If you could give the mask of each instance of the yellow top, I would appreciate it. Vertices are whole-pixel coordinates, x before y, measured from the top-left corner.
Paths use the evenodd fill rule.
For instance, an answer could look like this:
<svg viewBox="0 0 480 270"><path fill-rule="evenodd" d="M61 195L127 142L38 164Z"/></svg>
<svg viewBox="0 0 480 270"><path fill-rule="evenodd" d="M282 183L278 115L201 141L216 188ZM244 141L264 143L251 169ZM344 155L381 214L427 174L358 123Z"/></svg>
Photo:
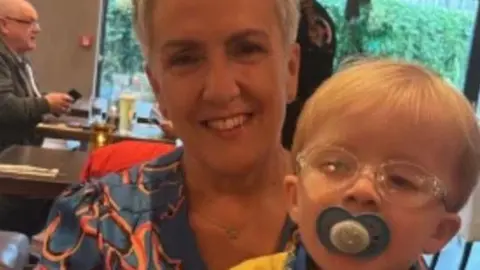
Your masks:
<svg viewBox="0 0 480 270"><path fill-rule="evenodd" d="M248 260L230 269L231 270L281 270L285 269L286 262L288 254L287 252L284 252Z"/></svg>

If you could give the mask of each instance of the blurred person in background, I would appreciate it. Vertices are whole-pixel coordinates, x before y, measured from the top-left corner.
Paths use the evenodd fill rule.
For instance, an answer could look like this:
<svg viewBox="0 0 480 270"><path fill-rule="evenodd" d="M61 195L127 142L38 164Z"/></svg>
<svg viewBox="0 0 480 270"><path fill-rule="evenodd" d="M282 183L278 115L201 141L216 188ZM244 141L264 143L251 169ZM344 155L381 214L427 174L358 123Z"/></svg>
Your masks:
<svg viewBox="0 0 480 270"><path fill-rule="evenodd" d="M60 115L68 111L72 100L68 94L52 92L45 95L41 94L35 82L32 69L24 54L36 49L36 38L40 31L38 20L38 15L34 7L28 2L24 0L0 0L0 143L0 152L14 144L27 145L41 145L42 139L35 135L35 126L41 122L43 117L50 113ZM0 230L8 230L21 232L27 235L31 236L40 231L47 217L50 201L39 199L1 195L0 200Z"/></svg>
<svg viewBox="0 0 480 270"><path fill-rule="evenodd" d="M58 115L65 113L69 109L72 99L68 94L55 92L42 95L39 90L34 77L32 69L25 55L36 48L36 38L40 31L37 12L31 4L24 0L0 0L0 108L0 142L0 152L13 144L28 144L41 145L42 139L35 136L34 131L37 124L41 122L43 117L50 113Z"/></svg>

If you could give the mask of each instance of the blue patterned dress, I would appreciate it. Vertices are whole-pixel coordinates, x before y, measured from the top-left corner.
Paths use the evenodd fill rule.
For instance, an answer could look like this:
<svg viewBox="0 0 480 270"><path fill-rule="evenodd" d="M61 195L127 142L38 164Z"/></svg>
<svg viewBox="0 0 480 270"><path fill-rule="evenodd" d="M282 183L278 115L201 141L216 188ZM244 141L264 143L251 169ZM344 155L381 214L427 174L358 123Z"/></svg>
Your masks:
<svg viewBox="0 0 480 270"><path fill-rule="evenodd" d="M189 224L187 206L188 199L185 195L183 174L179 165L183 150L179 149L174 152L148 163L143 164L117 174L113 174L87 184L73 186L59 196L52 208L45 232L46 237L39 269L70 269L74 270L103 269L171 269L202 270L206 268L196 245L194 233ZM294 230L294 225L288 219L282 232L279 251L285 249Z"/></svg>

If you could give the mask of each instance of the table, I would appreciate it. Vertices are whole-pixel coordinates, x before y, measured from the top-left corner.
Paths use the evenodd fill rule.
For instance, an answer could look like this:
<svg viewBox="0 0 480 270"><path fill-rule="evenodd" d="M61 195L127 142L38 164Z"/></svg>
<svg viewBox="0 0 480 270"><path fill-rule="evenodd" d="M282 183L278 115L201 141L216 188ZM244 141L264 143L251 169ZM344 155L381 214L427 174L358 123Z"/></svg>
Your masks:
<svg viewBox="0 0 480 270"><path fill-rule="evenodd" d="M28 165L46 168L59 168L59 174L56 178L47 177L31 176L8 174L0 172L0 194L5 195L14 195L27 196L37 198L55 198L68 186L75 183L79 183L81 171L88 157L88 153L84 152L53 149L47 149L34 146L24 146L14 145L0 153L0 164Z"/></svg>
<svg viewBox="0 0 480 270"><path fill-rule="evenodd" d="M92 133L90 129L82 127L73 127L67 124L73 122L79 123L82 126L88 126L86 118L70 116L63 116L52 122L46 122L38 124L36 128L36 133L44 137L68 140L76 140L85 143L89 141ZM133 128L133 132L130 134L120 134L117 132L112 135L113 142L117 142L125 140L130 140L167 143L175 143L172 140L163 138L163 133L157 125L145 123L136 123Z"/></svg>

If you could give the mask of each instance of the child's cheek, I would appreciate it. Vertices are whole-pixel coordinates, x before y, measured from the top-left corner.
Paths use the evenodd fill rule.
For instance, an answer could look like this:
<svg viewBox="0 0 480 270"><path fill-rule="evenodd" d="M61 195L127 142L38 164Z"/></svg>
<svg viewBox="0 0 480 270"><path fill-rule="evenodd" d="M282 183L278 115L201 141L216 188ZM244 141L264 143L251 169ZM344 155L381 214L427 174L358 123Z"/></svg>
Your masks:
<svg viewBox="0 0 480 270"><path fill-rule="evenodd" d="M428 224L430 224L429 218L424 214L422 214L414 210L401 207L393 207L389 209L384 209L382 214L386 219L387 223L390 228L392 245L400 247L402 246L406 247L408 246L412 247L420 244L422 238L429 234L430 230Z"/></svg>
<svg viewBox="0 0 480 270"><path fill-rule="evenodd" d="M321 177L313 173L308 175L302 179L302 184L305 195L308 199L312 203L326 207L330 206L334 204L339 204L340 202L341 194L336 190L331 187L327 187Z"/></svg>
<svg viewBox="0 0 480 270"><path fill-rule="evenodd" d="M320 181L315 181L315 179L310 178L302 183L301 191L299 195L301 212L304 217L305 222L314 224L318 216L322 211L331 206L337 206L341 204L341 194L340 194L334 190L328 190L324 187Z"/></svg>

